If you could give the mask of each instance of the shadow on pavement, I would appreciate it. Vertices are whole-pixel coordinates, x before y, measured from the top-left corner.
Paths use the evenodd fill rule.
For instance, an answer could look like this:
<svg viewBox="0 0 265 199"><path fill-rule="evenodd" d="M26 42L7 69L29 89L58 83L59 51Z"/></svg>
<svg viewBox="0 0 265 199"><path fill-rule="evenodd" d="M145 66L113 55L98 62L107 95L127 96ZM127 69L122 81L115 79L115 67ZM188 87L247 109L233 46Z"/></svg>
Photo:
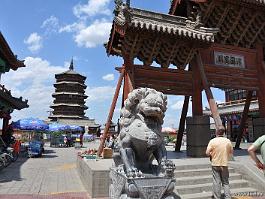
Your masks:
<svg viewBox="0 0 265 199"><path fill-rule="evenodd" d="M55 158L59 156L55 155L44 154L40 157L37 158L45 158L43 159L48 158L46 159L51 158Z"/></svg>
<svg viewBox="0 0 265 199"><path fill-rule="evenodd" d="M49 149L45 149L43 154L48 154L57 153L53 150Z"/></svg>
<svg viewBox="0 0 265 199"><path fill-rule="evenodd" d="M23 164L29 159L25 157L19 157L16 161L12 163L7 167L0 171L0 184L4 182L16 181L20 181L24 179L21 177L20 169Z"/></svg>
<svg viewBox="0 0 265 199"><path fill-rule="evenodd" d="M234 149L234 156L248 156L249 155L247 149Z"/></svg>

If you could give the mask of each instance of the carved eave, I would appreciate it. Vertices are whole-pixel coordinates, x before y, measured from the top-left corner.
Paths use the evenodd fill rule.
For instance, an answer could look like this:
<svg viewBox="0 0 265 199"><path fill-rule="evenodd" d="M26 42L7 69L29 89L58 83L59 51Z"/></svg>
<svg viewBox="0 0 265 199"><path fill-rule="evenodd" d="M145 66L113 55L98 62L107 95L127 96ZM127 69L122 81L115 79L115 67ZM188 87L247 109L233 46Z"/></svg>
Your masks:
<svg viewBox="0 0 265 199"><path fill-rule="evenodd" d="M25 67L24 61L18 60L16 56L13 53L4 37L0 31L0 55L4 57L3 58L7 61L9 65L12 70L16 70L20 67Z"/></svg>
<svg viewBox="0 0 265 199"><path fill-rule="evenodd" d="M55 77L56 79L60 77L74 76L78 76L82 78L84 80L86 80L86 77L78 73L73 70L68 70L62 73L56 74Z"/></svg>
<svg viewBox="0 0 265 199"><path fill-rule="evenodd" d="M89 118L84 116L70 115L52 115L47 118L54 119L62 118L71 119L87 119Z"/></svg>
<svg viewBox="0 0 265 199"><path fill-rule="evenodd" d="M82 97L87 98L88 96L82 93L72 92L56 92L51 95L54 97L60 95L77 95Z"/></svg>
<svg viewBox="0 0 265 199"><path fill-rule="evenodd" d="M106 47L108 55L114 55L123 56L128 55L132 58L137 58L145 63L145 65L150 65L154 60L163 67L167 67L171 64L178 66L185 66L193 56L195 52L196 45L208 44L214 42L214 35L219 30L215 29L202 27L199 22L193 22L184 17L179 17L142 10L134 8L130 8L122 6L114 19L109 41ZM196 44L194 45L191 41Z"/></svg>
<svg viewBox="0 0 265 199"><path fill-rule="evenodd" d="M203 3L195 3L191 4L189 0L174 0L171 5L170 14L179 15L183 16L183 11L180 9L176 9L180 6L184 7L188 10L186 10L187 17L194 18L200 14L201 19L203 24L207 27L218 28L219 30L215 38L215 43L234 46L238 47L249 48L254 48L256 44L265 44L265 0L208 0ZM198 7L196 12L196 10L190 11L192 6ZM183 6L185 3L187 6Z"/></svg>
<svg viewBox="0 0 265 199"><path fill-rule="evenodd" d="M11 91L9 91L2 86L0 86L0 97L1 101L5 102L10 105L13 109L21 110L22 109L27 108L29 107L28 102L28 100L23 100L22 97L18 98L12 96Z"/></svg>
<svg viewBox="0 0 265 199"><path fill-rule="evenodd" d="M64 85L62 84L67 85L79 85L83 87L84 88L88 87L84 84L78 82L66 81L59 81L61 82L57 82L53 85Z"/></svg>
<svg viewBox="0 0 265 199"><path fill-rule="evenodd" d="M58 107L66 107L64 106L69 107L79 107L85 109L85 110L89 108L88 107L84 105L76 104L61 103L57 103L59 104L54 104L50 106L51 108Z"/></svg>

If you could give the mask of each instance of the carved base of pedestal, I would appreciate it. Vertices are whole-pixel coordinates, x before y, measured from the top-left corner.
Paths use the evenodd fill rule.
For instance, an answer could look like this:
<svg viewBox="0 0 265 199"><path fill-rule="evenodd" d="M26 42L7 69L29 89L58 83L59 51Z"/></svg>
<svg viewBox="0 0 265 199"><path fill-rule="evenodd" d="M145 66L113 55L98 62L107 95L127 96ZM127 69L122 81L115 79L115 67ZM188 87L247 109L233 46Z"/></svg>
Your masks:
<svg viewBox="0 0 265 199"><path fill-rule="evenodd" d="M145 176L143 173L143 177L133 178L128 178L123 171L118 168L111 168L110 173L111 183L109 189L109 198L112 199L181 199L178 195L173 192L175 185L175 179L173 178L154 176L149 175Z"/></svg>

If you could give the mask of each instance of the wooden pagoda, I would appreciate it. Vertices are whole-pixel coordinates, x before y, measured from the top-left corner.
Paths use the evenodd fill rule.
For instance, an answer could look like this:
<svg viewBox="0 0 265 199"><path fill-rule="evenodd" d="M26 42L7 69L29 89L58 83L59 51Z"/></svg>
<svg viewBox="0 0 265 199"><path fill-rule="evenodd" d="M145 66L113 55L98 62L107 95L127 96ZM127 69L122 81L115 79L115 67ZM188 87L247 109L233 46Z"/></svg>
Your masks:
<svg viewBox="0 0 265 199"><path fill-rule="evenodd" d="M124 64L119 70L121 74L108 119L110 122L122 80L124 80L123 89L123 102L127 97L129 92L138 87L150 87L167 94L185 96L176 147L179 151L186 118L189 100L192 96L192 116L203 116L202 97L202 91L205 90L212 116L217 129L224 128L210 87L215 87L223 89L240 89L248 91L246 103L241 123L244 125L253 91L257 91L260 109L260 117L265 118L265 72L264 55L265 33L265 1L261 0L173 0L168 14L157 13L130 7L130 0L125 4L120 0L116 1L115 15L109 40L106 46L107 54L121 56L124 60ZM144 63L138 66L133 63L136 57ZM161 67L153 67L152 64L155 60ZM240 141L240 135L236 146L239 147Z"/></svg>
<svg viewBox="0 0 265 199"><path fill-rule="evenodd" d="M89 108L85 104L88 96L84 93L87 86L85 84L86 77L76 72L74 69L73 59L72 59L68 70L62 73L55 75L56 81L54 85L55 89L55 93L51 94L54 98L53 104L50 106L53 110L49 118L52 122L54 121L65 124L72 125L77 125L89 128L96 126L97 129L100 126L95 124L95 120L92 120L85 116L85 111Z"/></svg>

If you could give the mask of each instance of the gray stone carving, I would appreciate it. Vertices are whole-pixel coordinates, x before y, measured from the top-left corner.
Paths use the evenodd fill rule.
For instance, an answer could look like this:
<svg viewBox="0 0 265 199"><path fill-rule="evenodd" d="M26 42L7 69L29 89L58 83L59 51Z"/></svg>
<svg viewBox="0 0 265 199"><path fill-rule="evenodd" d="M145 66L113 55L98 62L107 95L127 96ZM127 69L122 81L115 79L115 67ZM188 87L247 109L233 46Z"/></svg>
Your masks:
<svg viewBox="0 0 265 199"><path fill-rule="evenodd" d="M118 149L113 155L115 166L110 172L111 183L110 188L110 198L113 199L141 199L139 198L146 199L173 199L178 197L173 192L175 185L174 173L175 167L172 161L168 160L165 147L163 134L161 132L164 117L167 103L167 98L160 92L155 91L157 90L146 88L139 88L131 92L128 97L121 112L120 124L121 130L118 139Z"/></svg>

